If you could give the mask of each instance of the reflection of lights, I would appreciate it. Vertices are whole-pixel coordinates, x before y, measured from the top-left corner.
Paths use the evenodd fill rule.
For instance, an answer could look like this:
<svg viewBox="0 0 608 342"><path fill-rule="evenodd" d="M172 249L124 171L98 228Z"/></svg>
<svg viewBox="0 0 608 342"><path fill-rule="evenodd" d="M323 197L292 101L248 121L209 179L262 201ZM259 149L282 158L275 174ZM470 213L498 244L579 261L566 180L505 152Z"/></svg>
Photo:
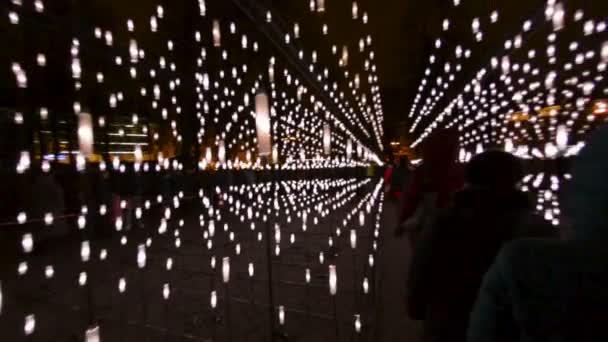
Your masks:
<svg viewBox="0 0 608 342"><path fill-rule="evenodd" d="M598 115L607 115L608 113L608 100L598 100L593 103L592 112L593 114Z"/></svg>

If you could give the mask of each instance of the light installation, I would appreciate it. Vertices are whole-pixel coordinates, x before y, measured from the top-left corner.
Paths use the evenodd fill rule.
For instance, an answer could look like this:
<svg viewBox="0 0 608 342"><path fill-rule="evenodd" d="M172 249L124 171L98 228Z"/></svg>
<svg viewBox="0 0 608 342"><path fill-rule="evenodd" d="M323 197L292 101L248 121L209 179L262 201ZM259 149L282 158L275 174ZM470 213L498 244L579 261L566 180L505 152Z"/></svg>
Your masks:
<svg viewBox="0 0 608 342"><path fill-rule="evenodd" d="M382 161L383 113L371 37L365 33L335 44L341 48L317 50L317 39L333 40L331 22L316 22L338 8L321 0L310 3L316 9L297 21L255 1L214 2L201 0L139 4L136 10L118 2L8 1L1 4L5 29L0 35L9 47L0 80L5 95L1 108L10 120L2 122L3 135L14 141L3 151L11 177L27 191L41 194L39 203L17 200L0 225L18 232L16 261L0 281L0 328L8 339L48 340L58 317L76 317L60 324L84 341L112 341L163 336L166 340L185 337L240 340L246 334L256 334L263 340L277 331L296 334L308 333L300 328L307 319L331 321L344 339L351 335L342 329L371 334L372 316L375 265L364 262L358 268L360 279L350 282L347 268L333 275L331 284L317 279L328 272L314 256L324 253L327 262L340 262L336 249L366 255L376 255L383 203L382 180L357 176L359 169ZM325 319L317 306L302 307L288 298L303 287L315 290L297 294L307 303L321 291L328 301L340 301L344 294L331 289L338 283L353 284L347 298L362 297L348 312ZM262 323L239 316L244 312L261 317L269 296L259 293L268 281L269 263L276 278L271 332L259 327ZM342 9L364 33L368 19L362 4L348 4ZM65 239L73 235L78 243L65 245L62 252L39 252L53 239ZM175 318L180 310L190 310L196 327L187 332ZM293 284L286 269L294 258L299 260L295 267L307 277ZM285 238L268 241L263 232L265 225L277 225ZM357 227L357 250L349 247L347 231ZM339 176L324 179L316 170L334 168ZM275 252L268 261L259 252L268 242ZM199 277L196 285L183 280L192 271ZM242 302L241 284L249 286L245 308ZM366 207L366 226L354 224ZM45 298L34 305L27 304L39 292ZM299 179L300 172L311 172L308 179ZM268 135L258 136L260 124Z"/></svg>
<svg viewBox="0 0 608 342"><path fill-rule="evenodd" d="M566 159L578 155L589 133L608 118L603 110L608 92L608 83L604 75L608 64L606 45L607 38L605 13L593 10L593 4L568 4L564 1L546 0L542 7L535 8L520 20L506 19L498 8L488 13L463 14L465 4L455 1L440 25L440 29L408 116L413 149L423 146L427 138L440 128L457 129L460 137L460 161L466 162L475 154L490 148L502 148L534 163L550 165L557 159ZM540 171L529 177L539 177L532 187L524 184L523 189L534 191L538 196L538 210L549 221L556 225L560 223L556 191L565 180L567 172L553 170L557 173L550 177ZM470 23L468 28L461 25L466 22Z"/></svg>

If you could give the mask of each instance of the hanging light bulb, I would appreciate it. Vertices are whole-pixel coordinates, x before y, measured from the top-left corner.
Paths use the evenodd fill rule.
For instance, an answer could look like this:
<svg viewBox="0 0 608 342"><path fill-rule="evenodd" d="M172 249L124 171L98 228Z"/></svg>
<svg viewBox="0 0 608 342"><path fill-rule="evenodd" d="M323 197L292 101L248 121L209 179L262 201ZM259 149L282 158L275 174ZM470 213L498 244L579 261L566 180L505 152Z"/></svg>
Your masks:
<svg viewBox="0 0 608 342"><path fill-rule="evenodd" d="M368 294L369 292L369 281L367 277L365 277L363 281L363 283L362 285L364 294Z"/></svg>
<svg viewBox="0 0 608 342"><path fill-rule="evenodd" d="M99 326L95 326L86 330L85 335L85 342L101 342L100 335L100 330Z"/></svg>
<svg viewBox="0 0 608 342"><path fill-rule="evenodd" d="M88 158L93 152L93 124L91 115L87 113L78 113L78 132L79 150L80 154Z"/></svg>
<svg viewBox="0 0 608 342"><path fill-rule="evenodd" d="M355 327L355 331L358 333L362 332L361 331L361 327L362 327L360 316L359 314L355 314L355 321L354 323Z"/></svg>
<svg viewBox="0 0 608 342"><path fill-rule="evenodd" d="M335 296L337 292L337 279L336 266L334 265L329 265L329 283L330 295Z"/></svg>
<svg viewBox="0 0 608 342"><path fill-rule="evenodd" d="M552 143L551 144L550 142L545 145L545 156L549 158L553 158L554 157L558 154L558 150L556 146Z"/></svg>
<svg viewBox="0 0 608 342"><path fill-rule="evenodd" d="M261 93L256 96L255 100L256 110L256 126L258 145L258 152L260 156L268 156L271 152L271 134L270 130L271 126L270 121L270 112L269 101L268 97L265 93Z"/></svg>
<svg viewBox="0 0 608 342"><path fill-rule="evenodd" d="M254 267L253 263L249 263L248 266L248 271L249 277L253 277L254 275Z"/></svg>
<svg viewBox="0 0 608 342"><path fill-rule="evenodd" d="M168 300L170 296L170 285L168 284L164 284L163 287L163 298L166 300Z"/></svg>
<svg viewBox="0 0 608 342"><path fill-rule="evenodd" d="M317 6L316 4L317 11L321 13L321 12L325 12L325 0L317 0Z"/></svg>
<svg viewBox="0 0 608 342"><path fill-rule="evenodd" d="M145 267L146 265L146 246L143 244L138 245L137 262L138 266L140 269Z"/></svg>
<svg viewBox="0 0 608 342"><path fill-rule="evenodd" d="M215 309L217 306L217 293L216 291L212 291L210 297L210 305L212 309Z"/></svg>
<svg viewBox="0 0 608 342"><path fill-rule="evenodd" d="M284 306L279 306L278 309L278 317L279 323L282 327L285 323L285 310Z"/></svg>
<svg viewBox="0 0 608 342"><path fill-rule="evenodd" d="M26 316L24 326L24 332L26 336L28 336L32 334L34 332L36 324L35 315L31 314L31 315Z"/></svg>
<svg viewBox="0 0 608 342"><path fill-rule="evenodd" d="M84 262L88 262L90 258L90 251L91 253L89 241L82 241L81 244L81 260Z"/></svg>
<svg viewBox="0 0 608 342"><path fill-rule="evenodd" d="M505 140L505 151L509 153L512 153L514 151L514 147L512 139L509 138Z"/></svg>
<svg viewBox="0 0 608 342"><path fill-rule="evenodd" d="M222 275L223 281L224 283L228 283L230 279L230 258L228 257L224 257L222 260Z"/></svg>
<svg viewBox="0 0 608 342"><path fill-rule="evenodd" d="M214 20L213 23L212 33L213 39L213 43L215 47L220 47L221 45L221 33L219 20Z"/></svg>
<svg viewBox="0 0 608 342"><path fill-rule="evenodd" d="M325 155L329 156L331 153L331 129L330 125L326 123L325 125L324 123L323 134L323 150Z"/></svg>
<svg viewBox="0 0 608 342"><path fill-rule="evenodd" d="M569 134L568 129L565 125L561 125L557 127L556 138L557 149L562 150L562 151L567 149L568 147Z"/></svg>

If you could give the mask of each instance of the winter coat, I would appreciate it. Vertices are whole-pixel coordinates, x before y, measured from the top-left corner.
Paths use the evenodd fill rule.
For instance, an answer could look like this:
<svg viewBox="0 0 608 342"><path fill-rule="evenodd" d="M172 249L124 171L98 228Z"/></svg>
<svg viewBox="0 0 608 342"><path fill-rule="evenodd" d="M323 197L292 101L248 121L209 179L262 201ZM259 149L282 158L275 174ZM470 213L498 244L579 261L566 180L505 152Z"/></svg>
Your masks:
<svg viewBox="0 0 608 342"><path fill-rule="evenodd" d="M424 342L454 342L465 341L469 315L472 308L484 274L490 266L501 247L504 243L520 236L552 236L555 230L534 214L532 206L526 194L514 189L500 189L469 187L457 193L451 206L439 212L434 222L423 230L413 255L408 277L407 290L408 311L411 319L424 320Z"/></svg>
<svg viewBox="0 0 608 342"><path fill-rule="evenodd" d="M528 240L513 241L505 246L486 275L470 320L468 342L508 341L536 342L589 341L608 341L608 252L608 152L608 126L595 132L575 162L572 172L573 180L567 185L562 197L562 208L572 227L572 237L562 241Z"/></svg>

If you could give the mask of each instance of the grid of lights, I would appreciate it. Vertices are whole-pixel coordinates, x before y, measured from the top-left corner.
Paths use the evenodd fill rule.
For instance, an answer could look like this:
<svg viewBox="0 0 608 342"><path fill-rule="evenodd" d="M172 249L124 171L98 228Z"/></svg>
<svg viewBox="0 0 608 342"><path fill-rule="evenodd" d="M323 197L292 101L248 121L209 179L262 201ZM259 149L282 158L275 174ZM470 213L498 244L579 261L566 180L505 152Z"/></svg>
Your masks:
<svg viewBox="0 0 608 342"><path fill-rule="evenodd" d="M411 147L417 147L438 127L455 127L460 131L462 147L468 151L479 151L491 145L504 145L526 157L553 158L558 152L557 145L566 140L572 144L561 148L570 149L570 154L581 149L579 145L590 130L603 120L603 108L606 102L600 99L608 94L608 89L604 75L608 61L608 43L604 41L606 33L605 17L599 20L587 19L581 9L566 13L563 4L554 0L548 0L545 11L545 19L541 22L525 20L520 32L505 41L503 51L487 61L487 65L478 70L460 93L452 97L444 108L435 108L446 95L450 84L462 70L461 58L469 58L472 52L458 44L455 48L456 64L450 54L453 42L436 41L437 52L430 57L431 66L426 70L409 117L417 116L410 130L417 137ZM483 42L479 17L472 21L472 31L479 43ZM432 82L431 75L438 75L427 97L423 98L423 90ZM488 17L491 25L498 22L498 12L494 11ZM447 18L443 23L443 30L449 30L451 22ZM425 117L431 118L426 127L419 128ZM579 40L568 40L573 36L579 36L580 31L582 35ZM439 58L445 59L445 64L439 67ZM545 46L539 50L526 45ZM537 36L543 34L545 41L539 41Z"/></svg>
<svg viewBox="0 0 608 342"><path fill-rule="evenodd" d="M331 51L306 50L306 41L318 42L307 30L308 20L293 23L293 32L284 32L283 50L298 50L297 58L307 66L307 75L299 74L254 25L273 25L282 14L269 11L257 24L238 20L219 2L196 0L182 6L196 8L192 25L184 25L174 5L149 4L115 28L110 22L80 23L79 30L59 39L67 44L53 46L30 35L60 21L52 2L12 0L2 5L8 30L0 35L12 45L2 85L15 99L8 107L18 144L15 178L54 177L58 160L69 157L75 179L84 179L98 171L117 179L152 180L158 184L181 177L185 167L178 157L191 147L199 170L274 168L288 170L364 167L373 162L381 164L383 114L371 36L357 37L357 50L348 41L331 47ZM351 253L364 255L365 266L353 276L354 289L348 295L365 297L370 304L383 203L383 180L337 177L333 179L285 180L244 185L191 187L181 183L117 199L95 198L94 205L83 195L77 199L77 212L67 213L57 209L54 203L45 203L35 210L20 202L11 222L0 222L0 226L21 230L15 278L0 282L0 318L17 315L23 321L9 335L31 339L43 338L49 317L49 310L20 309L15 294L22 283L37 281L49 286L73 284L73 289L88 293L80 308L89 317L73 324L87 342L101 342L104 327L96 321L96 305L103 301L95 287L117 294L123 304L125 295L140 291L142 305L169 308L172 299L181 295L179 282L170 275L185 266L184 249L192 246L206 261L201 271L222 283L210 282L208 310L217 315L218 305L227 305L228 288L240 280L234 270L246 270L251 280L264 267L255 252L271 245L275 258L294 252L316 256L300 269L309 287L312 275L329 274L328 296L346 296L341 280L351 271L335 265L328 249L350 245ZM73 226L80 237L70 262L36 258L35 252L48 232L59 231L58 226ZM360 304L351 311L354 333L364 332L372 311ZM325 13L334 9L322 0L312 0L308 16L325 20ZM369 17L355 1L348 9L355 24L365 30ZM57 85L64 94L51 101L42 90L53 80L67 80L69 86ZM295 308L280 302L276 307L278 325L284 328ZM109 243L93 239L94 229L101 221L113 231ZM327 23L322 23L317 33L329 40L332 32ZM146 283L145 274L161 274L162 284ZM266 224L274 225L274 240L261 232ZM261 141L260 127L273 138L270 144ZM145 315L138 324L146 330L149 323ZM56 126L68 127L58 139ZM196 176L212 177L212 172L195 172ZM110 308L118 318L121 308ZM97 273L98 268L113 270Z"/></svg>
<svg viewBox="0 0 608 342"><path fill-rule="evenodd" d="M165 23L172 10L159 5L152 9L147 23L128 19L124 28L112 31L99 26L77 35L71 40L69 65L73 82L74 98L70 106L76 115L88 114L93 118L83 130L95 146L86 151L61 151L76 155L82 165L93 152L102 153L100 146L114 144L125 149L105 152L116 156L141 154L162 164L165 159L173 157L184 145L183 126L194 124L184 116L196 115L196 141L201 148L198 152L201 168L248 168L261 166L256 149L254 97L261 92L267 93L270 99L273 144L277 145L280 160L322 157L326 159L337 158L348 164L348 145L354 144L364 151L356 156L367 157L360 162L351 161L353 166L380 160L376 153L382 150L383 116L371 36L359 39L358 58L344 45L336 61L322 60L321 53L303 48L307 39L298 23L293 23L294 32L285 33L284 49L298 49L301 62L308 65L308 72L324 93L321 97L284 61L276 56L271 44L264 40L258 31L251 31L251 25L234 22L213 9L221 7L201 1L197 3L200 16L196 21L192 41L170 38L171 28ZM14 76L15 92L28 94L48 69L48 52L42 49L33 56L16 56L11 66ZM19 34L27 25L19 20L22 16L36 20L45 16L44 6L36 6L36 15L20 1L14 0L9 5L10 34ZM198 53L194 70L179 64L186 48L192 43ZM22 127L32 124L24 103L18 103L14 113L14 122ZM128 143L100 142L103 135L116 137L139 136L148 140ZM323 136L321 127L331 125L331 153L323 153ZM44 123L59 116L40 102L40 121ZM359 5L353 3L353 21L364 27L367 22L367 13L358 18ZM111 56L110 61L102 60L81 51L91 48ZM324 5L316 3L310 16L324 16ZM107 105L92 107L91 97L107 98ZM22 58L36 59L36 66L28 69ZM266 17L268 26L273 24L273 14L269 11ZM194 97L194 109L187 106L190 96ZM331 55L337 55L337 48L334 44ZM362 65L354 65L360 58ZM328 40L329 34L321 34Z"/></svg>
<svg viewBox="0 0 608 342"><path fill-rule="evenodd" d="M270 222L274 225L271 246L274 256L279 262L283 254L303 253L312 257L309 263L301 265L306 284L310 284L311 272L318 273L332 258L327 249L345 245L355 253L365 256L365 266L354 277L353 296L363 298L370 304L375 262L377 256L384 197L382 179L375 184L369 179L348 178L278 181L207 188L190 193L179 190L174 193L153 195L142 198L141 206L133 207L126 201L121 202L122 214L112 218L115 235L110 243L84 239L79 243L79 268L64 262L55 265L51 262L42 266L45 283L51 284L55 281L65 283L65 279L77 279L77 288L88 289L92 277L99 284L117 284L115 290L121 294L137 292L138 282L142 274L162 270L170 282L163 283L156 301L148 296L148 305L153 306L167 301L180 288L171 283L171 272L187 266L185 256L195 250L206 250L201 257L208 259L204 271L221 277L225 286L240 281L230 276L235 270L246 269L250 278L256 277L256 270L265 269L260 260L256 260L254 251L263 249L266 237L263 226ZM96 208L83 206L77 215L55 216L51 211L42 218L33 217L22 211L11 224L30 231L21 237L22 260L16 266L19 279L28 279L42 267L31 257L44 233L33 230L43 222L47 230L64 221L74 221L83 233L91 232L94 216L111 216L109 205L103 204ZM123 265L120 272L102 274L86 266L94 262L97 268L110 267L124 259L125 254L134 256L133 264L141 274L135 274ZM350 290L341 294L336 285L340 275L354 270L343 269L340 274L335 265L329 265L330 277L328 292L331 296L350 295ZM46 314L33 312L25 315L22 333L30 337L36 333L36 322L46 318ZM365 307L356 306L354 314L354 332L361 333L363 320L369 318ZM99 338L100 325L88 327L84 333L87 342L100 340L89 339L89 335ZM210 294L210 310L217 310L219 288L212 287ZM198 223L190 221L182 207L195 205ZM126 225L143 225L146 233L140 237ZM0 287L0 298L15 291L14 284L9 287ZM0 315L12 314L15 303L1 307ZM280 321L294 308L282 306ZM134 222L128 222L129 211L135 213ZM97 299L89 298L88 310L96 310L90 305ZM197 241L190 240L190 236L200 236L202 231L202 238ZM356 196L362 190L366 191L363 196Z"/></svg>
<svg viewBox="0 0 608 342"><path fill-rule="evenodd" d="M487 32L500 22L500 13L496 11L474 18L470 23L472 38L470 47L457 41L437 38L424 75L409 114L411 121L410 132L413 136L412 149L421 146L434 131L441 128L458 129L461 149L459 158L461 162L468 162L473 155L498 146L524 159L547 161L575 157L585 145L585 139L593 129L607 120L606 111L608 104L608 84L605 74L608 64L607 19L599 13L587 12L556 0L547 0L540 18L534 16L524 19L516 34L509 36L497 50L485 45L484 27ZM560 219L556 191L525 185L525 189L533 191L538 197L538 211L549 221L557 225ZM492 51L478 70L465 70L464 65L482 46ZM453 20L446 18L442 23L442 35L447 35L454 27ZM563 175L552 175L548 188L558 187ZM454 1L453 6L460 7L460 1ZM456 85L463 85L463 89L457 89Z"/></svg>

